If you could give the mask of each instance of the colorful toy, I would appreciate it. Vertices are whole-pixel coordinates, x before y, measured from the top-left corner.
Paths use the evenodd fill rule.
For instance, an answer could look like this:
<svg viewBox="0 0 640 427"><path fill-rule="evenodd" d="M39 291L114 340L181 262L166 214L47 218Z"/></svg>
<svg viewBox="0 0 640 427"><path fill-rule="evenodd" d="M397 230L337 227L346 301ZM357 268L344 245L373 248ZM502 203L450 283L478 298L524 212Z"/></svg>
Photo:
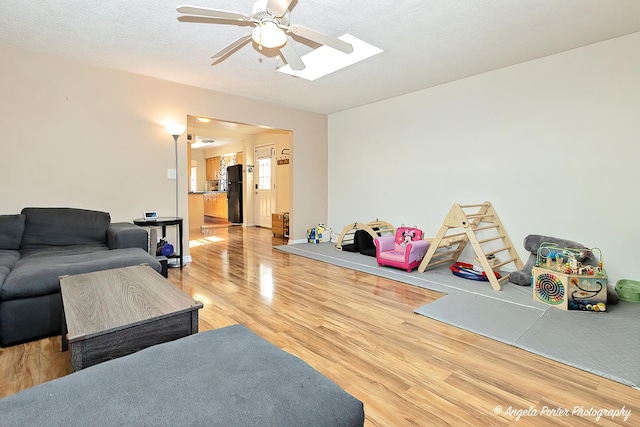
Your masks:
<svg viewBox="0 0 640 427"><path fill-rule="evenodd" d="M555 262L558 262L557 255L562 259L562 248L567 248L572 253L577 255L576 260L582 263L583 266L590 266L594 267L598 264L587 247L577 242L557 237L534 234L530 234L524 238L524 247L530 254L524 266L520 270L509 273L509 281L520 286L531 286L532 280L531 274L533 266L540 266L545 265L550 269Z"/></svg>
<svg viewBox="0 0 640 427"><path fill-rule="evenodd" d="M603 258L599 248L562 248L554 243L543 243L537 251L537 263L532 269L532 277L533 299L566 310L577 310L599 312L606 312L607 296L607 277L603 267ZM597 251L599 255L599 262L597 267L589 266L583 266L581 260L590 259L593 251Z"/></svg>
<svg viewBox="0 0 640 427"><path fill-rule="evenodd" d="M423 240L423 231L415 227L408 227L402 226L397 229L395 236L379 236L374 239L375 251L378 266L389 266L404 269L409 272L418 267L430 245L429 241Z"/></svg>
<svg viewBox="0 0 640 427"><path fill-rule="evenodd" d="M317 244L321 242L323 229L322 229L318 227L313 227L315 228L311 228L307 229L307 239L308 243L312 243Z"/></svg>
<svg viewBox="0 0 640 427"><path fill-rule="evenodd" d="M476 266L472 264L461 262L456 262L450 266L450 269L454 275L467 279L479 281L490 281L486 273ZM495 275L496 279L500 279L501 275L497 272L493 271L492 273Z"/></svg>

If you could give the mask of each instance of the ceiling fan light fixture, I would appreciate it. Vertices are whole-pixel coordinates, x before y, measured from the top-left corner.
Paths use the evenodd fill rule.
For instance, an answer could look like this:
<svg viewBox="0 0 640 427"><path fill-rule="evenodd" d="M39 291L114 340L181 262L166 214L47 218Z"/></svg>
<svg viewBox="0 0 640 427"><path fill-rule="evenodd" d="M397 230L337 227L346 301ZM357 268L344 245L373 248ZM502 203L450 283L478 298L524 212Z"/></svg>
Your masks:
<svg viewBox="0 0 640 427"><path fill-rule="evenodd" d="M252 33L252 39L260 46L267 48L274 48L282 46L287 43L287 38L286 34L278 25L271 21L264 21L257 24Z"/></svg>

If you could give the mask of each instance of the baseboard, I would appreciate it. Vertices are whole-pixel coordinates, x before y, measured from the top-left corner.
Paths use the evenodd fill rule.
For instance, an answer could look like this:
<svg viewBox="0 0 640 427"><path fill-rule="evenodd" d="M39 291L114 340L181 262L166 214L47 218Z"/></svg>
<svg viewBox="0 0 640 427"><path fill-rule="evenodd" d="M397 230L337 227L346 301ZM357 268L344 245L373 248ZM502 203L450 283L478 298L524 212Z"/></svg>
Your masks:
<svg viewBox="0 0 640 427"><path fill-rule="evenodd" d="M288 241L288 245L304 243L307 243L307 239L301 239L295 240L289 239Z"/></svg>

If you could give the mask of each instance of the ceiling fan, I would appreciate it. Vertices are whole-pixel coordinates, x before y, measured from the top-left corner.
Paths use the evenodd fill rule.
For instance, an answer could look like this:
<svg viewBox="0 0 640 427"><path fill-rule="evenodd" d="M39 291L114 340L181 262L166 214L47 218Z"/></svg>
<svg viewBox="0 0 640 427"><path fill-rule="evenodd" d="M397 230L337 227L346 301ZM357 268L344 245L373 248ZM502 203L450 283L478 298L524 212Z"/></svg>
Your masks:
<svg viewBox="0 0 640 427"><path fill-rule="evenodd" d="M324 34L300 25L290 25L289 8L293 0L257 0L253 3L250 16L246 14L215 9L184 5L177 8L178 13L185 14L177 19L182 22L217 23L243 25L250 25L254 27L251 33L246 34L221 49L211 57L215 59L224 57L252 40L258 45L259 49L266 48L278 48L281 56L293 70L303 70L306 66L293 46L289 34L298 36L319 44L331 47L347 54L353 52L353 46L349 43L332 36Z"/></svg>

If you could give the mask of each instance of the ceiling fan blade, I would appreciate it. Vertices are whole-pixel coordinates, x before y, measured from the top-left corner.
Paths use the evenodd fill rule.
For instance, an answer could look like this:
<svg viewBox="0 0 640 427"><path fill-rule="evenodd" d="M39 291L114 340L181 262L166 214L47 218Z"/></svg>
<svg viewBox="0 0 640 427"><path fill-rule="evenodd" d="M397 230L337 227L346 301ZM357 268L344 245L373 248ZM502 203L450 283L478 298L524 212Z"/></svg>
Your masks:
<svg viewBox="0 0 640 427"><path fill-rule="evenodd" d="M200 16L195 16L185 15L177 18L179 22L198 23L220 24L231 25L245 26L250 25L254 25L252 21L223 20L219 18L208 17Z"/></svg>
<svg viewBox="0 0 640 427"><path fill-rule="evenodd" d="M299 71L304 69L306 66L293 46L290 40L279 49L280 53L283 58L291 68L293 70Z"/></svg>
<svg viewBox="0 0 640 427"><path fill-rule="evenodd" d="M289 28L293 34L323 45L328 46L348 54L353 52L353 47L351 44L332 36L327 35L305 27L298 25L293 25Z"/></svg>
<svg viewBox="0 0 640 427"><path fill-rule="evenodd" d="M248 42L251 38L251 32L241 37L223 48L214 54L211 58L219 58L224 56L228 54L242 46Z"/></svg>
<svg viewBox="0 0 640 427"><path fill-rule="evenodd" d="M202 16L224 20L247 21L251 19L250 17L244 14L240 13L221 10L206 8L191 6L185 6L187 5L176 8L179 13Z"/></svg>
<svg viewBox="0 0 640 427"><path fill-rule="evenodd" d="M268 12L278 17L282 16L288 11L289 7L293 0L268 0L266 8Z"/></svg>

